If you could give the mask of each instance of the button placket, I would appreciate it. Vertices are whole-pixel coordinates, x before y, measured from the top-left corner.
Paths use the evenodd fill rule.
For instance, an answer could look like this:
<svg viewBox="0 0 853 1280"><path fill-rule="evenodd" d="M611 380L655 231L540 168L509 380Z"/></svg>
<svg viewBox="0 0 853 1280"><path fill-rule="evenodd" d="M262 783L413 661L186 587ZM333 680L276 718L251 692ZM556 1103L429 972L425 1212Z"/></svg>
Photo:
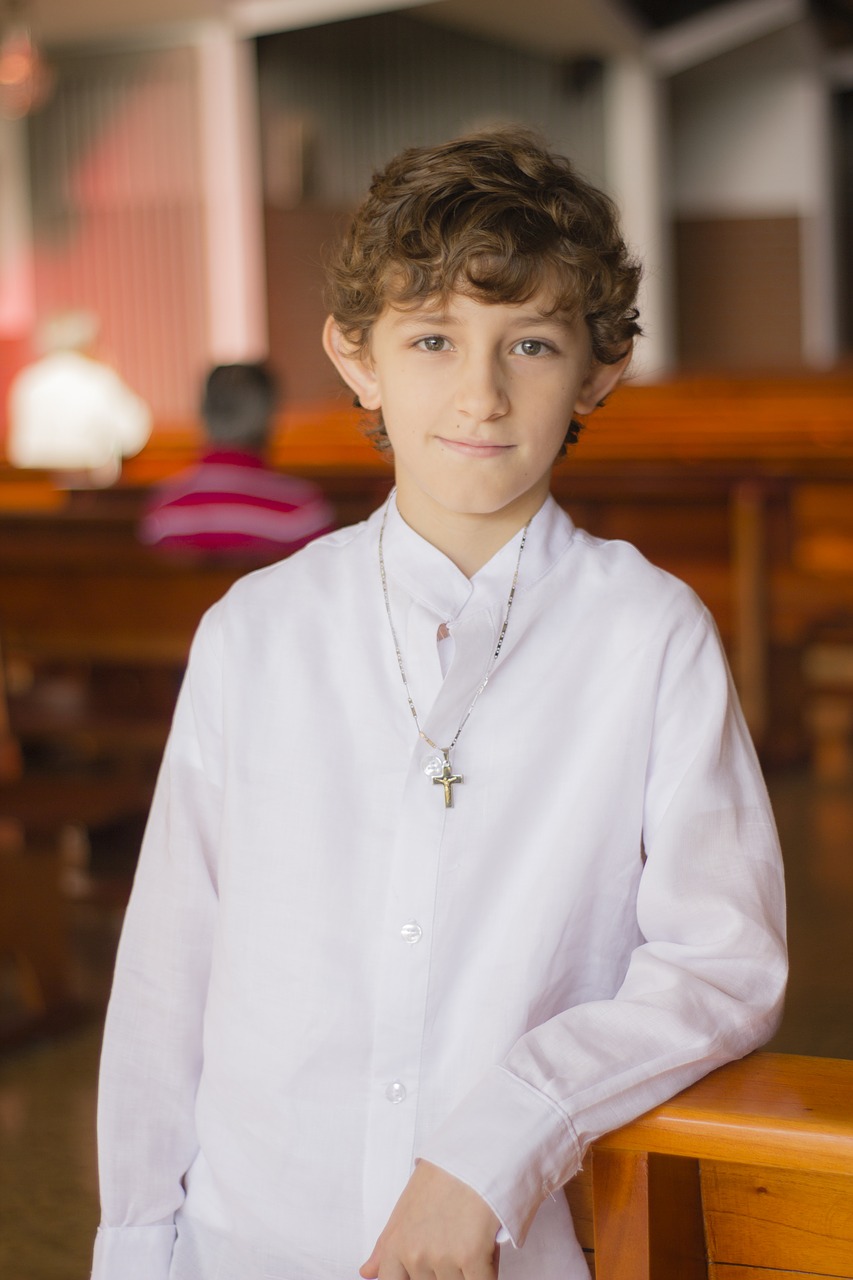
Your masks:
<svg viewBox="0 0 853 1280"><path fill-rule="evenodd" d="M411 745L410 767L402 816L389 858L384 918L377 944L378 983L376 993L369 1133L365 1165L370 1204L376 1203L376 1218L386 1217L409 1173L419 1109L421 1060L430 969L430 941L445 814L422 770L424 747L416 738Z"/></svg>

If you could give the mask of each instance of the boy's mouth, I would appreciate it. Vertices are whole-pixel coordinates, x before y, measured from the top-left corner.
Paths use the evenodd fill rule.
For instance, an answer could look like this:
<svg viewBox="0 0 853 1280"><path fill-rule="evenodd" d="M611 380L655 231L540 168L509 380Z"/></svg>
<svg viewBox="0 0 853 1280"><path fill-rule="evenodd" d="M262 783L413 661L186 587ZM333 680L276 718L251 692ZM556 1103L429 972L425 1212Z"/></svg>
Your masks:
<svg viewBox="0 0 853 1280"><path fill-rule="evenodd" d="M442 437L438 436L439 442L454 452L473 458L490 458L499 456L514 448L514 445L474 439Z"/></svg>

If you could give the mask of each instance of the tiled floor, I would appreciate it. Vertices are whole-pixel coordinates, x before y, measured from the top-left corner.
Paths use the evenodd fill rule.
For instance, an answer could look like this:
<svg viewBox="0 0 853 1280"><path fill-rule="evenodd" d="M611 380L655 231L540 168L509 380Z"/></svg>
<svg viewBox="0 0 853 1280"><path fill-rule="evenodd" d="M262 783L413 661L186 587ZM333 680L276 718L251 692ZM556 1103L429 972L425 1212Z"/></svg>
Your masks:
<svg viewBox="0 0 853 1280"><path fill-rule="evenodd" d="M0 1055L0 1275L6 1280L86 1280L98 1212L94 1144L95 1080L100 1028L98 1018L55 1039L18 1047ZM785 851L789 891L792 974L787 1013L781 1030L771 1047L778 1051L853 1058L853 783L816 786L806 774L795 773L771 778L771 787ZM117 928L116 912L75 907L77 980L97 1005L104 999Z"/></svg>

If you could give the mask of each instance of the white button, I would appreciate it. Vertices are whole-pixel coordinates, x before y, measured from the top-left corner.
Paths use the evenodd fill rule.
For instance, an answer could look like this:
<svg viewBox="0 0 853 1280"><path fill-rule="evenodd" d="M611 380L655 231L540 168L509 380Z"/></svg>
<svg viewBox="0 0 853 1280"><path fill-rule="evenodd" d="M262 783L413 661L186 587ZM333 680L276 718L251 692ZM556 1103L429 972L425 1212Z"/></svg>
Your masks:
<svg viewBox="0 0 853 1280"><path fill-rule="evenodd" d="M407 1093L405 1086L400 1081L396 1080L386 1085L385 1096L388 1101L395 1104L401 1103L405 1100Z"/></svg>
<svg viewBox="0 0 853 1280"><path fill-rule="evenodd" d="M444 766L444 761L441 755L431 755L425 759L423 766L424 773L429 777L441 777Z"/></svg>
<svg viewBox="0 0 853 1280"><path fill-rule="evenodd" d="M401 930L401 936L403 940L409 944L413 945L419 942L423 935L423 930L416 921L413 920L406 923Z"/></svg>

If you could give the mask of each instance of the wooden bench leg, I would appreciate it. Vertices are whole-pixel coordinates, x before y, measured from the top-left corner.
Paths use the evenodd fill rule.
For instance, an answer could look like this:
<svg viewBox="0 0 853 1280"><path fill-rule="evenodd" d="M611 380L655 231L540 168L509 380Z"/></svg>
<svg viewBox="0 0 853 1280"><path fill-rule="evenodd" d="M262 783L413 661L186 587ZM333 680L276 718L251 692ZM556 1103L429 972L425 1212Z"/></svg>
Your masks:
<svg viewBox="0 0 853 1280"><path fill-rule="evenodd" d="M613 1150L595 1151L592 1157L592 1179L596 1280L707 1280L708 1273L698 1161L686 1158Z"/></svg>

